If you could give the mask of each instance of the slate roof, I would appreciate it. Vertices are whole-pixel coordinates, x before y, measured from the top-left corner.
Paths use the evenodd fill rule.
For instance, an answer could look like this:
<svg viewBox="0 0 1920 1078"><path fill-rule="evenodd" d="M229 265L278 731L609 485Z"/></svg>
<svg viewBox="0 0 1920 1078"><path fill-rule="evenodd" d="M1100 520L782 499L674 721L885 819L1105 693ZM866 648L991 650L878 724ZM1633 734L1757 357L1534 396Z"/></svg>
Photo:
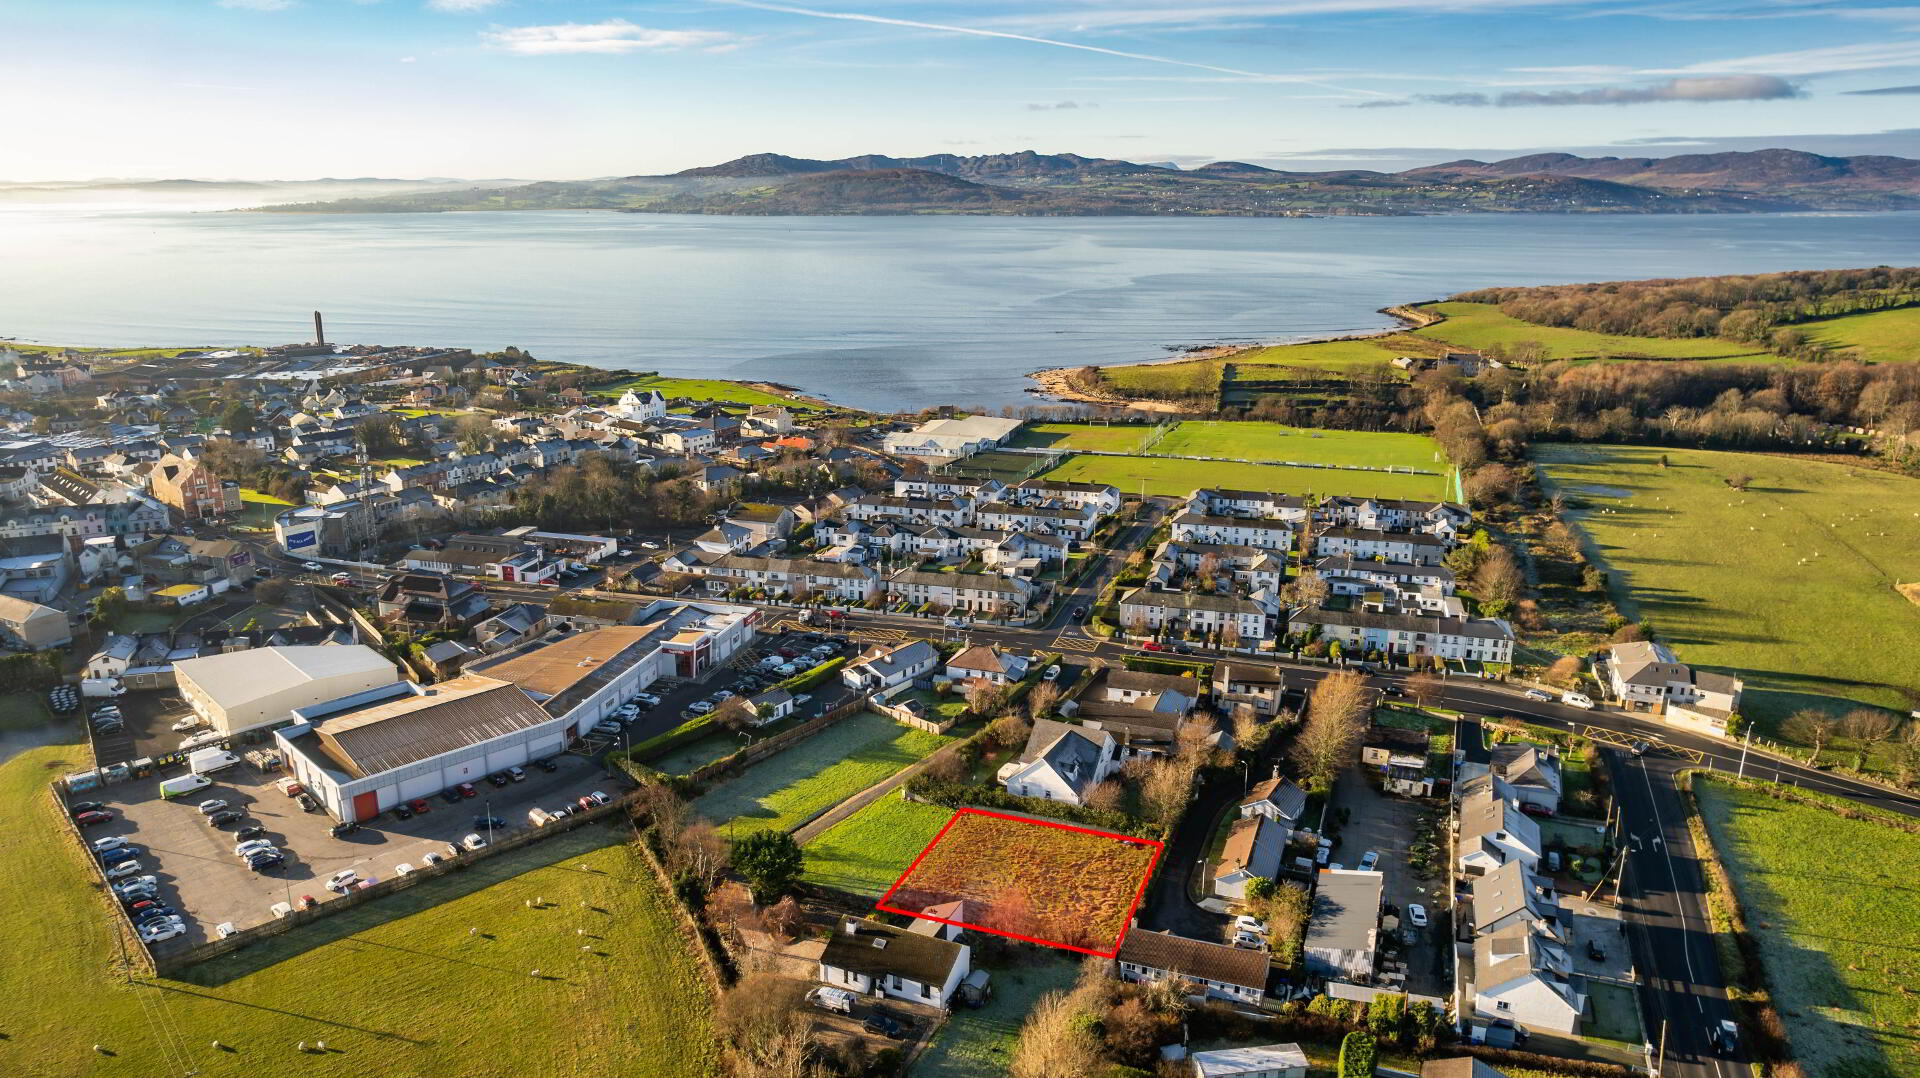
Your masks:
<svg viewBox="0 0 1920 1078"><path fill-rule="evenodd" d="M1222 984L1237 985L1264 992L1270 970L1270 959L1266 952L1197 940L1162 932L1136 929L1128 933L1117 954L1119 961Z"/></svg>
<svg viewBox="0 0 1920 1078"><path fill-rule="evenodd" d="M894 976L924 984L943 986L956 963L963 960L965 949L963 945L929 935L867 919L840 921L827 943L820 959L822 965L858 973L876 979ZM856 930L848 932L849 924Z"/></svg>

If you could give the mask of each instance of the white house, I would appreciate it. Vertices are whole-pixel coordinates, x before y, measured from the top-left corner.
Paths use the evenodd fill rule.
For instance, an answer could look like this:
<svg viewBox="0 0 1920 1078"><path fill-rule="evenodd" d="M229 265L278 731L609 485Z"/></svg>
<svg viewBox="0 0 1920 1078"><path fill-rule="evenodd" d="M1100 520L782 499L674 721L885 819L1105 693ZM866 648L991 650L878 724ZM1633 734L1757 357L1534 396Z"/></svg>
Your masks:
<svg viewBox="0 0 1920 1078"><path fill-rule="evenodd" d="M666 399L656 390L649 390L643 395L630 387L619 399L613 410L619 418L636 422L643 422L664 419L667 413Z"/></svg>
<svg viewBox="0 0 1920 1078"><path fill-rule="evenodd" d="M990 574L926 572L915 570L900 570L886 580L886 590L890 598L921 604L931 603L944 608L996 617L1014 617L1024 613L1032 595L1034 585L1024 578Z"/></svg>
<svg viewBox="0 0 1920 1078"><path fill-rule="evenodd" d="M1307 1078L1310 1063L1299 1045L1282 1043L1197 1052L1190 1056L1193 1078Z"/></svg>
<svg viewBox="0 0 1920 1078"><path fill-rule="evenodd" d="M1048 719L1037 719L1021 757L1002 766L996 777L1013 796L1045 798L1084 805L1086 794L1115 771L1117 743L1111 733Z"/></svg>
<svg viewBox="0 0 1920 1078"><path fill-rule="evenodd" d="M784 592L797 596L803 594L854 601L864 600L872 595L877 581L876 573L864 566L844 562L786 558L761 558L727 553L711 563L692 568L694 572L709 578L712 582Z"/></svg>
<svg viewBox="0 0 1920 1078"><path fill-rule="evenodd" d="M1544 849L1538 823L1521 811L1511 788L1496 776L1486 775L1461 785L1462 799L1459 806L1457 849L1459 870L1465 875L1478 876L1509 862L1518 861L1530 871L1536 871Z"/></svg>
<svg viewBox="0 0 1920 1078"><path fill-rule="evenodd" d="M845 666L841 672L843 682L857 692L875 692L901 684L930 673L938 666L940 656L938 650L923 638L890 645L878 644L869 647Z"/></svg>
<svg viewBox="0 0 1920 1078"><path fill-rule="evenodd" d="M1595 671L1609 696L1628 710L1655 715L1718 736L1725 736L1733 715L1738 711L1744 687L1742 680L1728 675L1694 669L1678 661L1671 650L1661 644L1649 641L1614 644Z"/></svg>
<svg viewBox="0 0 1920 1078"><path fill-rule="evenodd" d="M1244 818L1258 815L1275 821L1290 829L1296 827L1305 809L1307 797L1305 791L1291 780L1275 776L1259 783L1239 803L1240 815Z"/></svg>
<svg viewBox="0 0 1920 1078"><path fill-rule="evenodd" d="M952 657L946 665L945 674L948 678L961 682L984 681L996 685L1009 685L1025 677L1030 665L1030 659L1004 652L993 646L983 644L966 648Z"/></svg>
<svg viewBox="0 0 1920 1078"><path fill-rule="evenodd" d="M1195 995L1257 1005L1263 999L1272 964L1266 951L1233 947L1145 929L1135 929L1128 932L1116 956L1118 975L1125 980L1133 982L1179 981L1192 986Z"/></svg>
<svg viewBox="0 0 1920 1078"><path fill-rule="evenodd" d="M1314 557L1343 557L1431 565L1441 564L1450 544L1441 538L1421 533L1384 531L1376 529L1337 527L1324 530L1315 537Z"/></svg>
<svg viewBox="0 0 1920 1078"><path fill-rule="evenodd" d="M865 996L878 995L944 1009L970 971L970 949L966 944L868 919L845 918L828 940L819 960L818 976L823 983Z"/></svg>
<svg viewBox="0 0 1920 1078"><path fill-rule="evenodd" d="M1442 659L1510 664L1516 636L1510 624L1502 619L1385 613L1362 610L1333 611L1323 609L1295 610L1288 618L1292 631L1317 630L1320 639L1339 642L1347 656L1373 649L1391 655L1424 655Z"/></svg>
<svg viewBox="0 0 1920 1078"><path fill-rule="evenodd" d="M1515 923L1476 938L1473 947L1474 1032L1483 1034L1488 1023L1504 1020L1523 1027L1577 1035L1587 996L1585 979L1574 972L1573 956L1567 946L1539 924Z"/></svg>
<svg viewBox="0 0 1920 1078"><path fill-rule="evenodd" d="M1075 482L1043 478L1031 478L1015 484L1008 500L1021 500L1032 499L1092 507L1099 516L1118 511L1123 501L1121 491L1109 484Z"/></svg>
<svg viewBox="0 0 1920 1078"><path fill-rule="evenodd" d="M1292 523L1270 519L1202 514L1188 511L1175 516L1171 523L1171 538L1177 542L1253 547L1284 552L1292 548L1296 529Z"/></svg>
<svg viewBox="0 0 1920 1078"><path fill-rule="evenodd" d="M1213 488L1200 488L1190 493L1186 507L1188 511L1207 515L1261 518L1301 523L1307 519L1309 508L1304 497L1271 492Z"/></svg>
<svg viewBox="0 0 1920 1078"><path fill-rule="evenodd" d="M1196 593L1162 592L1141 588L1123 595L1118 603L1121 626L1133 633L1142 628L1150 632L1165 630L1174 632L1191 631L1237 634L1240 641L1249 644L1267 637L1267 614L1260 605L1248 599L1231 596Z"/></svg>

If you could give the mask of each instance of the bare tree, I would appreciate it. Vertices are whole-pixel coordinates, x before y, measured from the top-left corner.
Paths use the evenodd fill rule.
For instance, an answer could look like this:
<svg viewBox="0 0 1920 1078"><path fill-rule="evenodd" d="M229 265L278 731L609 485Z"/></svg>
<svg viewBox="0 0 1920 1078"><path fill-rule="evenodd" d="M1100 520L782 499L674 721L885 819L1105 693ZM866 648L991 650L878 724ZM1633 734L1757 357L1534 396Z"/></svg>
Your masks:
<svg viewBox="0 0 1920 1078"><path fill-rule="evenodd" d="M1337 670L1323 678L1310 696L1307 721L1293 747L1293 757L1307 775L1323 783L1330 783L1344 765L1364 734L1367 716L1373 692L1359 673Z"/></svg>
<svg viewBox="0 0 1920 1078"><path fill-rule="evenodd" d="M1330 587L1324 578L1316 571L1309 570L1303 572L1293 581L1285 586L1289 600L1297 606L1309 608L1318 608L1325 603L1330 594Z"/></svg>
<svg viewBox="0 0 1920 1078"><path fill-rule="evenodd" d="M1849 712L1841 719L1841 731L1860 744L1860 751L1863 758L1871 756L1876 747L1894 737L1901 724L1899 719L1891 713L1874 708L1861 708Z"/></svg>
<svg viewBox="0 0 1920 1078"><path fill-rule="evenodd" d="M684 871L698 881L703 888L712 888L722 877L727 867L729 847L725 839L712 824L702 819L695 818L673 834L672 840L665 842L670 869L676 873Z"/></svg>
<svg viewBox="0 0 1920 1078"><path fill-rule="evenodd" d="M1421 672L1412 675L1405 680L1404 687L1407 694L1421 708L1432 707L1443 695L1445 685L1442 679L1428 672Z"/></svg>
<svg viewBox="0 0 1920 1078"><path fill-rule="evenodd" d="M747 697L736 695L725 701L710 714L714 723L727 731L736 733L752 728L758 724L758 710Z"/></svg>
<svg viewBox="0 0 1920 1078"><path fill-rule="evenodd" d="M1545 674L1545 680L1549 683L1562 688L1569 688L1576 682L1581 669L1581 662L1577 657L1563 656L1553 662Z"/></svg>
<svg viewBox="0 0 1920 1078"><path fill-rule="evenodd" d="M1814 708L1807 708L1793 713L1782 726L1782 733L1788 738L1808 745L1810 749L1808 761L1817 761L1824 748L1831 740L1839 728L1839 722L1831 714Z"/></svg>
<svg viewBox="0 0 1920 1078"><path fill-rule="evenodd" d="M1116 811L1123 805L1125 794L1125 787L1117 779L1109 778L1092 787L1084 797L1084 802L1087 807L1102 811Z"/></svg>
<svg viewBox="0 0 1920 1078"><path fill-rule="evenodd" d="M1196 767L1192 760L1175 757L1159 761L1146 768L1141 786L1142 798L1154 819L1165 824L1171 824L1179 818L1191 796Z"/></svg>
<svg viewBox="0 0 1920 1078"><path fill-rule="evenodd" d="M969 709L976 715L985 716L997 714L1001 707L1004 697L1004 693L1001 687L983 678L974 678L968 684L965 695Z"/></svg>
<svg viewBox="0 0 1920 1078"><path fill-rule="evenodd" d="M1024 744L1032 728L1031 722L1022 716L1015 714L1006 714L989 723L988 736L1000 748L1014 748Z"/></svg>
<svg viewBox="0 0 1920 1078"><path fill-rule="evenodd" d="M1051 992L1043 996L1029 1012L1010 1062L1010 1078L1089 1078L1101 1063L1100 1053L1089 1023L1067 993Z"/></svg>
<svg viewBox="0 0 1920 1078"><path fill-rule="evenodd" d="M1210 763L1214 750L1209 741L1215 731L1211 718L1197 711L1189 714L1188 718L1175 730L1174 754L1184 760L1192 762L1196 768L1205 766Z"/></svg>
<svg viewBox="0 0 1920 1078"><path fill-rule="evenodd" d="M1061 691L1056 682L1040 681L1029 690L1027 698L1029 716L1035 719L1045 717L1053 712L1061 696Z"/></svg>
<svg viewBox="0 0 1920 1078"><path fill-rule="evenodd" d="M1252 704L1244 701L1235 704L1231 710L1232 734L1236 748L1244 753L1257 748L1256 741L1259 736L1259 720L1257 711Z"/></svg>

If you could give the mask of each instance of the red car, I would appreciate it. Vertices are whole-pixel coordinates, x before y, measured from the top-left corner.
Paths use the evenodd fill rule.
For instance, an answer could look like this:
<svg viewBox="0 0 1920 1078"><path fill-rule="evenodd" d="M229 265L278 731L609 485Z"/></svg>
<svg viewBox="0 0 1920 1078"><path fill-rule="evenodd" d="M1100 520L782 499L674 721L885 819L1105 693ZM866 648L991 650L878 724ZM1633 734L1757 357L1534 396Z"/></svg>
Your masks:
<svg viewBox="0 0 1920 1078"><path fill-rule="evenodd" d="M477 796L477 791L473 784L469 783L459 783L456 788L463 798L472 798Z"/></svg>
<svg viewBox="0 0 1920 1078"><path fill-rule="evenodd" d="M90 826L112 822L115 818L111 812L94 810L81 813L75 817L75 821L82 826Z"/></svg>
<svg viewBox="0 0 1920 1078"><path fill-rule="evenodd" d="M430 810L429 803L423 799L415 799L408 802L408 807L417 814L427 814Z"/></svg>
<svg viewBox="0 0 1920 1078"><path fill-rule="evenodd" d="M1164 645L1149 641L1141 645L1142 650L1153 652L1162 652L1168 650Z"/></svg>

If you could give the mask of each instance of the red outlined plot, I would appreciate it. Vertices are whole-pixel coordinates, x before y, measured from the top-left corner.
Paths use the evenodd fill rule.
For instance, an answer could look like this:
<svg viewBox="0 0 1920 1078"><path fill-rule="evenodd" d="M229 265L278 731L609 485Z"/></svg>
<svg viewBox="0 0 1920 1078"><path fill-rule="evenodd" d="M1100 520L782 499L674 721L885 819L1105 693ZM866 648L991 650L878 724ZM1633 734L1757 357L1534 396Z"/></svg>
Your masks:
<svg viewBox="0 0 1920 1078"><path fill-rule="evenodd" d="M959 808L876 905L876 909L1110 959L1116 955L1163 850L1162 842L1052 821L979 809Z"/></svg>

